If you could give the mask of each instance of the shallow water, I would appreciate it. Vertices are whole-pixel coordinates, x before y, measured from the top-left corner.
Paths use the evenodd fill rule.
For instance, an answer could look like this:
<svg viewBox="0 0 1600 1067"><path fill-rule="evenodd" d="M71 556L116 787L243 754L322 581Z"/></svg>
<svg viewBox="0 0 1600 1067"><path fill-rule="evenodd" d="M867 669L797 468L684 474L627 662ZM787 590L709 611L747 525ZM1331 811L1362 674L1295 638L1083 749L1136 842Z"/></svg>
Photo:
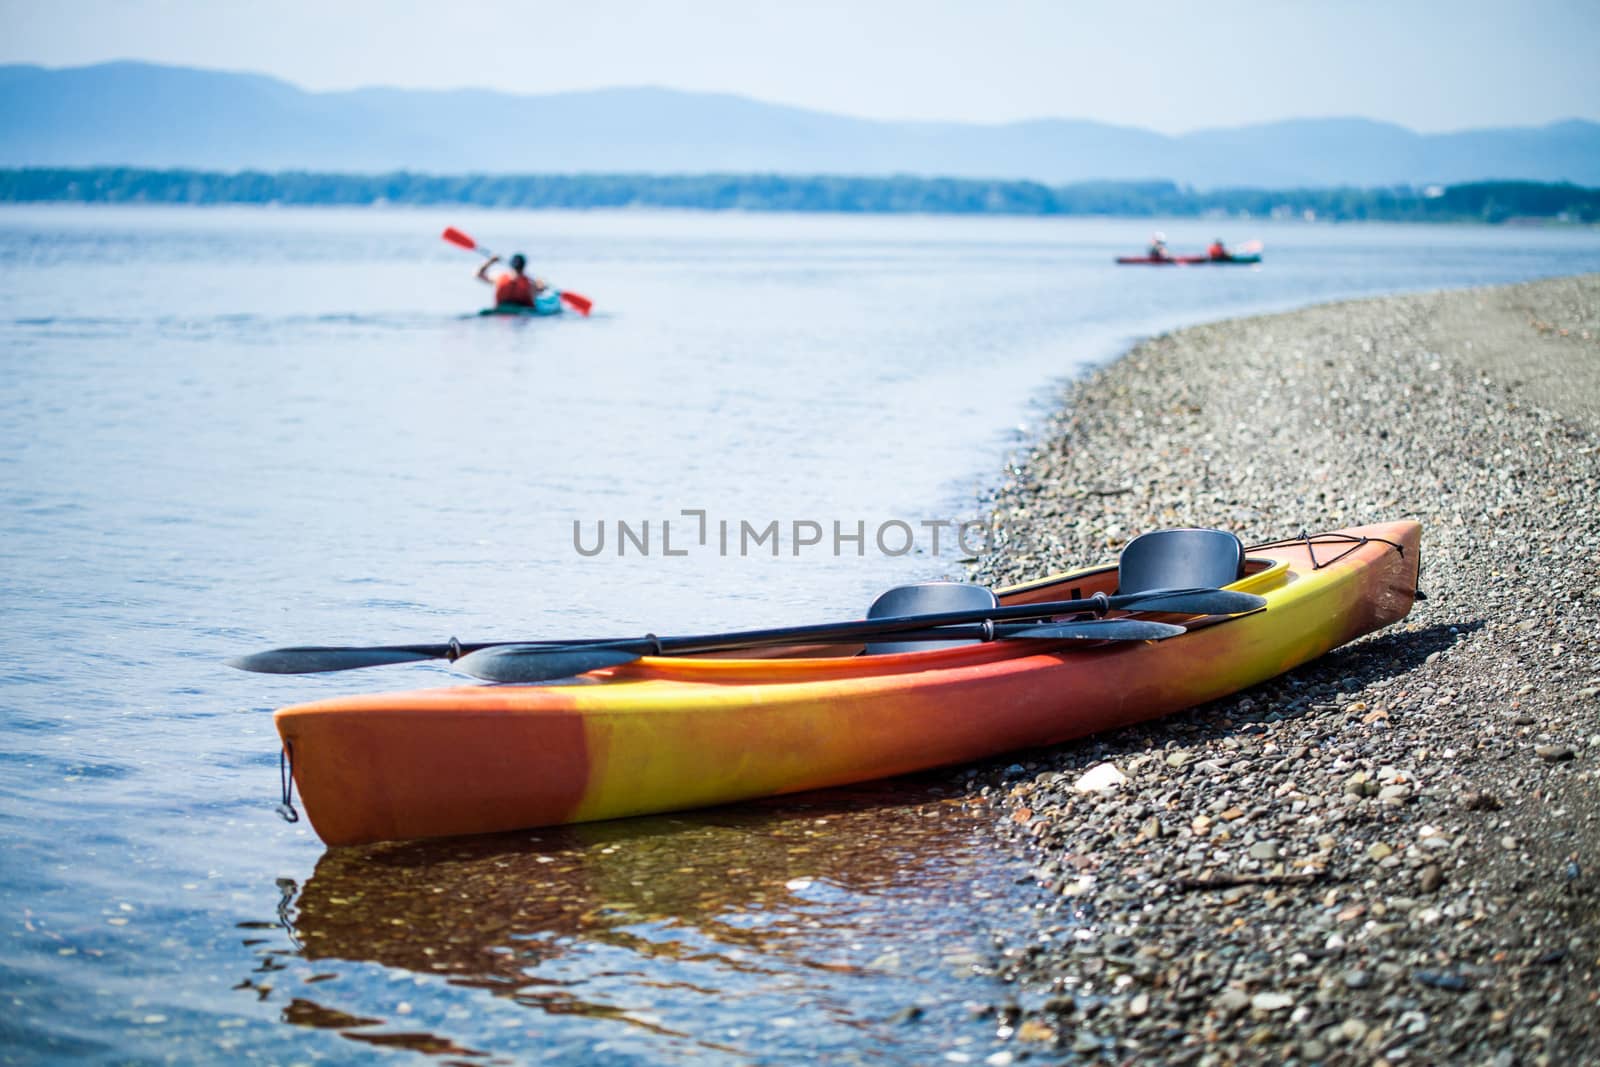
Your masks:
<svg viewBox="0 0 1600 1067"><path fill-rule="evenodd" d="M968 518L1056 380L1150 332L1197 321L1366 293L1507 281L1600 268L1600 235L1590 231L1229 224L1223 234L1267 241L1262 268L1114 268L1112 255L1137 249L1151 225L1124 221L544 213L6 208L0 211L0 593L6 662L0 708L0 895L10 927L0 963L0 1058L343 1060L431 1055L470 1060L924 1062L947 1050L983 1059L999 1040L961 1006L1002 996L983 972L986 931L1033 898L985 842L986 812L961 804L953 778L712 812L463 842L326 853L305 826L279 822L272 707L311 697L454 680L444 668L420 666L311 678L248 676L221 667L224 657L274 644L697 631L850 617L888 584L958 571L963 549L948 532L935 554L927 524ZM478 320L474 261L436 239L447 222L532 260L535 270L596 300L593 319ZM617 555L617 522L652 526L651 551ZM739 530L777 521L783 539L741 555ZM796 547L796 522L865 538ZM1200 246L1218 226L1168 222L1175 247ZM919 534L915 550L900 556L897 521ZM662 522L686 556L662 554Z"/></svg>

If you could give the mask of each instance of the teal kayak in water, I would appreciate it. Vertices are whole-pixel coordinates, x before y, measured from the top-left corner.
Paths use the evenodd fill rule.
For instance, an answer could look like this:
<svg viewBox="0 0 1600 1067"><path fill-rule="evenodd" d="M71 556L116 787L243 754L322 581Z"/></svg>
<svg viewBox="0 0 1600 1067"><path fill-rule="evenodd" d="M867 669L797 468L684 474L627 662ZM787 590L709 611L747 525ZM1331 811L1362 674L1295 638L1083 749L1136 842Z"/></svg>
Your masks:
<svg viewBox="0 0 1600 1067"><path fill-rule="evenodd" d="M480 310L478 316L542 316L562 313L563 306L560 292L552 289L546 289L535 295L533 306L502 304Z"/></svg>

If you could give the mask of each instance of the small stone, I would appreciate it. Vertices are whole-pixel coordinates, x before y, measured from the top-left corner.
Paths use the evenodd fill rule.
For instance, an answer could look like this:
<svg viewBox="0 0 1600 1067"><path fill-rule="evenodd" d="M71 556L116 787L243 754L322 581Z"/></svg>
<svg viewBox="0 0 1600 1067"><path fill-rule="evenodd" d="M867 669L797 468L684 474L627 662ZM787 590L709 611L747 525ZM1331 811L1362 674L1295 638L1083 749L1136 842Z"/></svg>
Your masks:
<svg viewBox="0 0 1600 1067"><path fill-rule="evenodd" d="M1359 771L1347 778L1344 784L1344 791L1347 796L1366 797L1376 795L1379 790L1378 784L1370 779L1369 775L1363 771Z"/></svg>
<svg viewBox="0 0 1600 1067"><path fill-rule="evenodd" d="M1400 805L1409 801L1413 794L1413 789L1409 785L1396 784L1382 787L1378 793L1378 798L1381 802L1393 805Z"/></svg>
<svg viewBox="0 0 1600 1067"><path fill-rule="evenodd" d="M1181 750L1170 753L1165 759L1166 765L1172 768L1180 768L1193 759L1191 752Z"/></svg>
<svg viewBox="0 0 1600 1067"><path fill-rule="evenodd" d="M1230 988L1224 990L1213 999L1212 1004L1214 1010L1224 1015L1231 1016L1236 1014L1251 1004L1251 998L1241 990Z"/></svg>
<svg viewBox="0 0 1600 1067"><path fill-rule="evenodd" d="M1279 992L1264 992L1256 994L1250 998L1250 1005L1253 1010L1270 1013L1283 1010L1292 1006L1295 1002L1291 995Z"/></svg>
<svg viewBox="0 0 1600 1067"><path fill-rule="evenodd" d="M1453 973L1419 970L1413 972L1412 978L1419 983L1429 987L1452 991L1463 991L1470 987L1468 983L1462 976Z"/></svg>
<svg viewBox="0 0 1600 1067"><path fill-rule="evenodd" d="M1279 850L1276 844L1272 842L1258 842L1250 847L1248 854L1250 858L1262 861L1271 861L1279 858Z"/></svg>
<svg viewBox="0 0 1600 1067"><path fill-rule="evenodd" d="M1081 775L1074 783L1073 788L1080 793L1102 792L1117 788L1126 783L1129 778L1114 765L1108 761L1092 767Z"/></svg>
<svg viewBox="0 0 1600 1067"><path fill-rule="evenodd" d="M1371 983L1371 977L1368 971L1358 969L1352 969L1344 972L1342 978L1346 987L1350 989L1362 989L1368 987Z"/></svg>
<svg viewBox="0 0 1600 1067"><path fill-rule="evenodd" d="M1515 837L1507 835L1500 838L1500 843L1502 848L1508 851L1512 851L1518 849L1518 843Z"/></svg>
<svg viewBox="0 0 1600 1067"><path fill-rule="evenodd" d="M1461 807L1466 810L1479 811L1489 811L1498 810L1503 807L1502 802L1492 794L1484 791L1470 790L1461 795Z"/></svg>
<svg viewBox="0 0 1600 1067"><path fill-rule="evenodd" d="M1429 864L1424 867L1419 876L1419 890L1424 893L1433 893L1439 888L1443 881L1442 869L1436 864Z"/></svg>
<svg viewBox="0 0 1600 1067"><path fill-rule="evenodd" d="M1038 1020L1027 1019L1017 1028L1015 1036L1022 1041L1049 1043L1055 1041L1057 1035L1054 1029Z"/></svg>
<svg viewBox="0 0 1600 1067"><path fill-rule="evenodd" d="M1149 994L1142 992L1133 997L1129 1002L1127 1008L1127 1014L1131 1017L1141 1017L1148 1013L1150 1001Z"/></svg>
<svg viewBox="0 0 1600 1067"><path fill-rule="evenodd" d="M1574 759L1575 751L1572 746L1564 744L1547 744L1535 746L1535 754L1541 759L1552 762Z"/></svg>
<svg viewBox="0 0 1600 1067"><path fill-rule="evenodd" d="M1377 842L1370 846L1367 851L1369 857L1374 861L1380 861L1390 856L1393 852L1392 847L1382 842Z"/></svg>

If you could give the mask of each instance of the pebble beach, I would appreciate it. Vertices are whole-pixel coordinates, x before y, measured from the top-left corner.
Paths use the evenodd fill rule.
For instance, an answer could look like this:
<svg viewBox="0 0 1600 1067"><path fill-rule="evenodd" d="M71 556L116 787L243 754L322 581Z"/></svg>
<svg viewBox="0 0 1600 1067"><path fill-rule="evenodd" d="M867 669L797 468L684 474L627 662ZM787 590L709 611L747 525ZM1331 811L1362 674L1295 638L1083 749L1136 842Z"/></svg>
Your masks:
<svg viewBox="0 0 1600 1067"><path fill-rule="evenodd" d="M995 965L1012 995L980 1008L1011 1043L999 1059L1168 1064L1528 1064L1600 1062L1600 520L1600 274L1503 287L1372 299L1206 325L1156 337L1067 387L1057 414L1010 466L992 504L994 551L973 564L972 580L997 586L1108 559L1137 532L1170 526L1222 526L1249 543L1407 517L1423 524L1422 592L1409 618L1261 686L1176 716L1011 759L982 773L1004 841L1027 856L1040 899L1033 916L995 937Z"/></svg>

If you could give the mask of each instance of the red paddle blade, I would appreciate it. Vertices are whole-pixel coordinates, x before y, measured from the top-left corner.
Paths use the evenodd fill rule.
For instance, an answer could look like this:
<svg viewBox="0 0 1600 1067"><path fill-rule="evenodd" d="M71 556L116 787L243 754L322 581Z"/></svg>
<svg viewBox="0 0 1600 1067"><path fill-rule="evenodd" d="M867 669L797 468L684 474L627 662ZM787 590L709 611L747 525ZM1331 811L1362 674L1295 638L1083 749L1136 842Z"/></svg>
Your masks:
<svg viewBox="0 0 1600 1067"><path fill-rule="evenodd" d="M442 234L442 238L451 243L468 250L476 250L477 244L472 238L454 227L447 227Z"/></svg>
<svg viewBox="0 0 1600 1067"><path fill-rule="evenodd" d="M583 296L563 289L560 294L562 300L571 307L586 317L590 314L592 307L592 301Z"/></svg>

